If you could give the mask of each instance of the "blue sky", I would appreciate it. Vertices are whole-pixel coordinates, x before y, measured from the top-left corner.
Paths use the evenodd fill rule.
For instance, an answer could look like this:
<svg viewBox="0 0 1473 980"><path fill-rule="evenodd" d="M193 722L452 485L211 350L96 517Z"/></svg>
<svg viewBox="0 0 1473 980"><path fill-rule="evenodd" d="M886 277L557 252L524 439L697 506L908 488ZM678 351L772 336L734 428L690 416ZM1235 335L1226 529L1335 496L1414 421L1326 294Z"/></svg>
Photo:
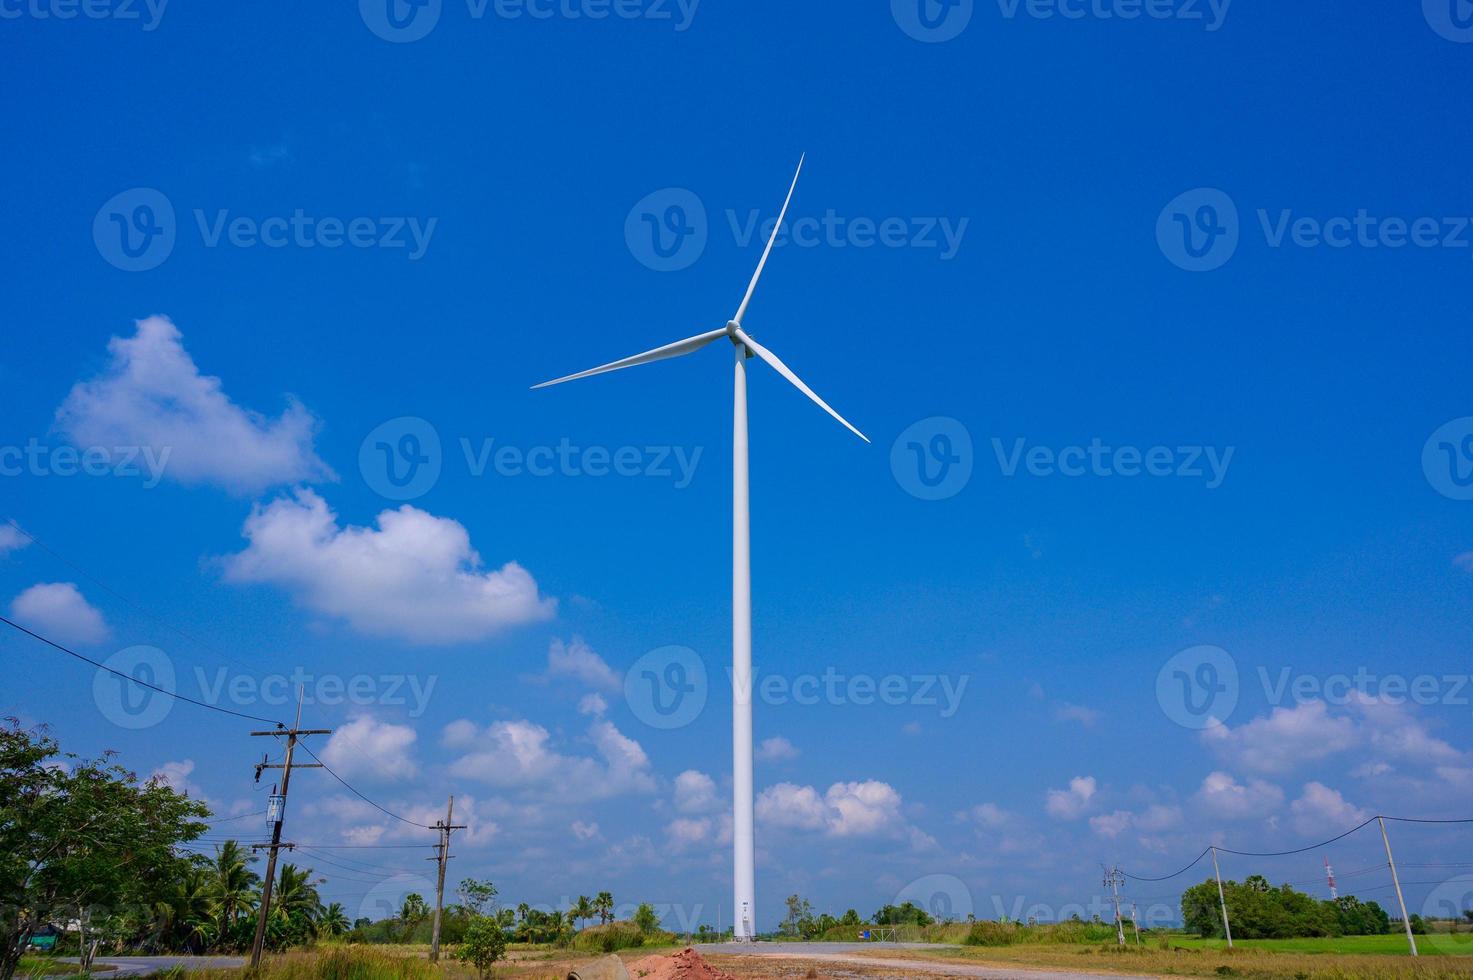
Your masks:
<svg viewBox="0 0 1473 980"><path fill-rule="evenodd" d="M396 812L430 820L452 791L471 823L452 873L491 876L514 899L548 903L605 887L699 922L729 915L730 353L718 346L683 360L535 393L530 384L723 325L735 310L800 153L808 156L789 219L744 325L875 441L864 446L755 361L751 372L755 662L790 694L805 677L844 676L840 694L757 707L759 821L759 918L769 926L792 891L831 911L941 894L982 914L1094 900L1102 860L1145 875L1176 869L1211 840L1265 852L1326 838L1376 812L1465 817L1473 771L1468 672L1473 553L1466 293L1473 249L1462 104L1473 48L1452 7L1161 3L1011 4L910 7L906 2L761 8L705 3L430 4L398 34L375 2L333 8L100 5L86 18L56 0L4 5L8 213L5 261L1 511L47 545L0 536L0 606L98 660L140 644L162 650L182 692L256 715L262 677L375 678L362 703L312 705L309 721L346 732L325 750L352 784ZM163 769L230 815L262 809L249 722L178 703L152 726L122 728L108 680L13 633L0 642L14 675L0 710L52 726L68 749L116 749L142 772ZM321 843L412 843L430 837L366 809L323 773L294 784L291 835ZM418 850L328 850L328 894L369 909L425 872ZM636 661L673 645L709 676L706 705L682 728L655 728ZM1410 862L1445 866L1466 850L1466 831L1396 827ZM1408 873L1414 906L1463 888L1453 868ZM1321 852L1223 870L1314 879ZM384 453L439 463L403 494L388 481ZM1378 842L1365 834L1326 853L1350 870L1376 864ZM892 676L894 704L856 704L847 679ZM93 449L98 475L69 475L64 447ZM586 449L627 450L623 477ZM1410 705L1395 684L1436 678Z"/></svg>

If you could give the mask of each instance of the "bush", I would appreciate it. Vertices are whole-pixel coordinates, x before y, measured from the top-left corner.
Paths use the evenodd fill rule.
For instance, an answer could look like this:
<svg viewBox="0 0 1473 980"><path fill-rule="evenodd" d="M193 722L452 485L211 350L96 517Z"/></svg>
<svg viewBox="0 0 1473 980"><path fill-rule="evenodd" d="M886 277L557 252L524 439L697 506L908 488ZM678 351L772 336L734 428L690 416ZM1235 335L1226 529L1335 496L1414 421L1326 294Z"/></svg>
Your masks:
<svg viewBox="0 0 1473 980"><path fill-rule="evenodd" d="M675 935L657 928L650 931L643 931L631 921L622 920L607 924L594 926L581 930L572 937L571 947L578 951L611 953L623 949L635 948L647 945L672 945L675 941Z"/></svg>
<svg viewBox="0 0 1473 980"><path fill-rule="evenodd" d="M1113 924L1072 920L1063 922L1033 925L983 920L974 923L964 941L966 945L981 946L1003 946L1023 944L1091 944L1117 941L1117 934Z"/></svg>
<svg viewBox="0 0 1473 980"><path fill-rule="evenodd" d="M505 954L507 942L504 931L494 919L484 916L476 916L467 929L456 954L458 959L471 963L482 977L487 976L496 961Z"/></svg>

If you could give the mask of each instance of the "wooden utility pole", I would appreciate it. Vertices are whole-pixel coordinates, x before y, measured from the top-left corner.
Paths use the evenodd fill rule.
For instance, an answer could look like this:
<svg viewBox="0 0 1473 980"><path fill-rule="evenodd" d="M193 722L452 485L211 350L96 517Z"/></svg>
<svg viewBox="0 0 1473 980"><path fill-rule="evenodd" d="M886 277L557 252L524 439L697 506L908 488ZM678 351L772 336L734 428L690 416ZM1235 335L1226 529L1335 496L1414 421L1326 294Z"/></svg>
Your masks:
<svg viewBox="0 0 1473 980"><path fill-rule="evenodd" d="M451 832L456 829L465 829L467 825L453 825L453 796L448 799L446 819L437 822L436 827L440 832L440 841L437 847L436 859L438 866L436 897L429 958L433 962L438 961L440 948L441 926L446 865L450 857L449 850Z"/></svg>
<svg viewBox="0 0 1473 980"><path fill-rule="evenodd" d="M259 966L263 950L267 922L269 915L278 849L284 847L291 851L295 845L281 841L283 819L292 768L321 768L321 764L293 764L293 754L298 736L332 734L330 729L303 730L299 728L303 693L300 688L296 716L292 729L250 732L252 737L267 736L278 737L284 734L287 738L284 760L281 764L261 763L257 765L257 780L264 769L283 769L280 798L272 816L272 836L269 844L253 844L251 849L268 848L269 854L251 957L250 970L255 971Z"/></svg>
<svg viewBox="0 0 1473 980"><path fill-rule="evenodd" d="M1412 957L1417 957L1419 954L1406 906L1385 825L1385 817L1378 816L1377 818L1381 831L1395 890L1403 920L1405 932Z"/></svg>
<svg viewBox="0 0 1473 980"><path fill-rule="evenodd" d="M1124 881L1123 873L1118 869L1106 869L1103 881L1104 885L1112 889L1118 945L1125 946L1125 941L1118 888Z"/></svg>
<svg viewBox="0 0 1473 980"><path fill-rule="evenodd" d="M1226 903L1224 890L1221 878L1216 846L1212 846L1211 850L1215 877L1219 894L1221 910L1227 945L1229 949L1233 948L1233 942Z"/></svg>

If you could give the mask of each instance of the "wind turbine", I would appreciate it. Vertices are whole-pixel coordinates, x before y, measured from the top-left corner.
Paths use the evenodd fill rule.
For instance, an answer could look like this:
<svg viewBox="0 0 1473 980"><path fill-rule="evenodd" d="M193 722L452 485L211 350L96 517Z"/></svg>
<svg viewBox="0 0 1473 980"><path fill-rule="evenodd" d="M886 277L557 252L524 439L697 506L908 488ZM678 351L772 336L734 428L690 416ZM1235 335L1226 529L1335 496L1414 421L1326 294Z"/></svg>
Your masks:
<svg viewBox="0 0 1473 980"><path fill-rule="evenodd" d="M741 326L783 221L803 166L801 159L779 216L735 316L725 326L584 371L534 386L540 388L689 354L725 337L735 348L733 451L733 675L733 782L734 934L737 941L751 941L756 933L753 772L750 545L747 395L745 361L752 356L760 358L841 424L867 443L869 439L825 402L771 351L755 342Z"/></svg>

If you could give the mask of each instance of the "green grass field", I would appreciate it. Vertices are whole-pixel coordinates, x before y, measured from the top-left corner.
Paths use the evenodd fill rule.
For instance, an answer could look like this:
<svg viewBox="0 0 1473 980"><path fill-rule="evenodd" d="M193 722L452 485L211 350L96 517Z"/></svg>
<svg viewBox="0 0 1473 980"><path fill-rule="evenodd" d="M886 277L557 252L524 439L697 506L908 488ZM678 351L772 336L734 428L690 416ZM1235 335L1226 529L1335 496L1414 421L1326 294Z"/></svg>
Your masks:
<svg viewBox="0 0 1473 980"><path fill-rule="evenodd" d="M1281 952L1308 953L1345 953L1399 955L1410 955L1405 934L1395 933L1385 935L1326 938L1262 939L1235 940L1235 947ZM1473 934L1464 933L1453 935L1444 934L1416 936L1420 955L1473 955ZM1223 940L1180 936L1172 936L1169 941L1175 948L1223 950L1227 946Z"/></svg>

